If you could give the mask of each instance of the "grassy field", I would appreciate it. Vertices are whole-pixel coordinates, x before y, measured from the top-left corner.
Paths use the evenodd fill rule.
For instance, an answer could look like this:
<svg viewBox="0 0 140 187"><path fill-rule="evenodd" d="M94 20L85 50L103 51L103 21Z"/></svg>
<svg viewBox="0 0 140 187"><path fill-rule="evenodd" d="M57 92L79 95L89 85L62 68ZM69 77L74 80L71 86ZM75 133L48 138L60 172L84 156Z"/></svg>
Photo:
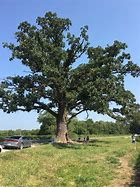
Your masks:
<svg viewBox="0 0 140 187"><path fill-rule="evenodd" d="M113 180L119 180L125 176L120 176L121 164L122 159L126 159L129 164L130 168L134 167L136 162L138 166L139 164L140 143L137 143L137 148L131 144L131 141L129 137L99 137L97 138L93 138L89 143L79 144L64 145L56 144L47 144L38 146L33 148L25 149L18 151L17 150L0 154L0 187L30 187L34 186L39 187L59 187L63 186L68 187L100 187L107 186L112 183Z"/></svg>

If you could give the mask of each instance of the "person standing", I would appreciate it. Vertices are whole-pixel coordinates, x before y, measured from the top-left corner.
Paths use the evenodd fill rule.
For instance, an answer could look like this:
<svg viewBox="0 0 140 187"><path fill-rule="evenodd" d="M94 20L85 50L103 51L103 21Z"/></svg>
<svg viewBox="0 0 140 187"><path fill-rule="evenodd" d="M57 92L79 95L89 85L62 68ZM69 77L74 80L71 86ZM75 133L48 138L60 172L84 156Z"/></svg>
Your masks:
<svg viewBox="0 0 140 187"><path fill-rule="evenodd" d="M86 137L86 142L89 142L89 136Z"/></svg>
<svg viewBox="0 0 140 187"><path fill-rule="evenodd" d="M136 138L135 134L132 134L131 139L132 137L132 143L136 143Z"/></svg>

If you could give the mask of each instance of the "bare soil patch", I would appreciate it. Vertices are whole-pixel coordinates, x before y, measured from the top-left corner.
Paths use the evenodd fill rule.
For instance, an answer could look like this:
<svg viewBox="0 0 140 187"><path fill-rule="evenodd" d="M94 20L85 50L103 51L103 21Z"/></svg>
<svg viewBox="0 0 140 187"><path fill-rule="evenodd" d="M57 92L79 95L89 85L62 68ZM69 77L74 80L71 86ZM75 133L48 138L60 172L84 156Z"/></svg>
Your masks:
<svg viewBox="0 0 140 187"><path fill-rule="evenodd" d="M132 183L132 177L134 174L134 170L129 166L128 161L129 163L129 158L127 157L122 157L124 158L120 158L120 164L121 164L117 170L118 176L118 178L116 175L116 179L113 180L109 186L106 187L130 187L130 186Z"/></svg>

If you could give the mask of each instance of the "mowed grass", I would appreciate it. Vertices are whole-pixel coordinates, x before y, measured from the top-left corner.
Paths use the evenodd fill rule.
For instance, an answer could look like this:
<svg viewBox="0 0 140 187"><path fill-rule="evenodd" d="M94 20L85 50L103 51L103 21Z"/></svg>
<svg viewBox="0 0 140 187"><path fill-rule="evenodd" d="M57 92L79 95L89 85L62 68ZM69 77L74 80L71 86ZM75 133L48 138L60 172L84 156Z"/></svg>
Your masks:
<svg viewBox="0 0 140 187"><path fill-rule="evenodd" d="M15 150L16 151L7 152L0 154L0 187L30 187L34 186L39 187L59 187L63 186L68 187L101 187L106 186L111 183L114 178L117 178L118 174L117 170L120 166L120 158L126 156L135 163L134 157L136 160L139 150L140 152L140 146L137 142L137 150L135 150L135 146L131 144L130 138L126 137L99 137L97 138L93 138L89 143L77 144L71 144L67 145L63 144L51 144L41 145L34 148L30 148L19 151Z"/></svg>

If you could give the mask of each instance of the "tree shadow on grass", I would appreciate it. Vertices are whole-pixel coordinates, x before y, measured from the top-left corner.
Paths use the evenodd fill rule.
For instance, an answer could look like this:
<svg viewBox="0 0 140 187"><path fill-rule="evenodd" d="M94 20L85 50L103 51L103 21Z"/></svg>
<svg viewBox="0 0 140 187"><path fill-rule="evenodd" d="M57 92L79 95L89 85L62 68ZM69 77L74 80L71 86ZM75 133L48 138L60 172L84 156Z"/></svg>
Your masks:
<svg viewBox="0 0 140 187"><path fill-rule="evenodd" d="M132 184L131 182L130 187L140 187L140 154L139 157L137 159L134 169L134 175L132 177Z"/></svg>
<svg viewBox="0 0 140 187"><path fill-rule="evenodd" d="M94 139L90 140L90 143L98 143L107 144L111 144L113 142L109 141L101 140L97 139Z"/></svg>
<svg viewBox="0 0 140 187"><path fill-rule="evenodd" d="M57 148L60 149L83 149L83 147L87 147L91 146L96 147L101 147L106 145L104 144L109 144L112 142L98 140L96 139L92 140L91 140L87 142L83 141L80 141L76 142L76 141L72 143L53 143L52 145Z"/></svg>
<svg viewBox="0 0 140 187"><path fill-rule="evenodd" d="M65 144L67 143L53 143L52 145L57 148L60 149L81 149L83 145L71 143Z"/></svg>
<svg viewBox="0 0 140 187"><path fill-rule="evenodd" d="M32 140L32 144L48 144L52 142L52 140L50 139L34 139L36 140Z"/></svg>

